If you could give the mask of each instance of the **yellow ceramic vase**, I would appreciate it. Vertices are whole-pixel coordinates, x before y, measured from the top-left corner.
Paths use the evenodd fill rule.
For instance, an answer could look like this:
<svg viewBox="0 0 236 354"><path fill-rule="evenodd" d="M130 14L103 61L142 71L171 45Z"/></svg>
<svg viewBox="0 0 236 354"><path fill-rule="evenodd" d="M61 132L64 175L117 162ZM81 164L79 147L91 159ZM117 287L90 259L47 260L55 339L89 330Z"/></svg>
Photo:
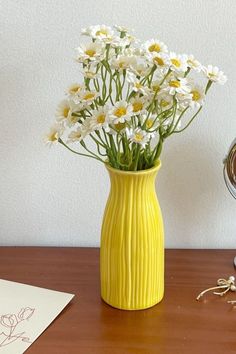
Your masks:
<svg viewBox="0 0 236 354"><path fill-rule="evenodd" d="M101 236L100 263L101 289L101 296L104 301L110 305L117 308L127 310L136 310L148 308L156 304L162 300L164 292L164 237L162 216L155 190L155 179L161 164L159 160L154 167L147 170L139 171L135 172L131 171L122 171L106 166L109 173L111 184L110 193L104 214Z"/></svg>

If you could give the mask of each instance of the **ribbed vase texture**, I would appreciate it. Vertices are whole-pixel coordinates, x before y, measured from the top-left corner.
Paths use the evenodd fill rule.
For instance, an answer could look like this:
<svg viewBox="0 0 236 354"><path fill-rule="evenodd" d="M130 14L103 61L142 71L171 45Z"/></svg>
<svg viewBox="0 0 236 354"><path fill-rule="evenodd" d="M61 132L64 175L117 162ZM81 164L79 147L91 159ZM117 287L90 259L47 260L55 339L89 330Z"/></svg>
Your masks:
<svg viewBox="0 0 236 354"><path fill-rule="evenodd" d="M120 171L107 166L110 177L111 187L104 215L101 236L100 263L101 289L101 296L104 301L112 306L120 309L133 310L144 309L152 306L160 302L163 297L164 289L164 237L162 216L155 190L155 180L157 172L160 167L160 160L154 167L148 170L134 172L130 171Z"/></svg>

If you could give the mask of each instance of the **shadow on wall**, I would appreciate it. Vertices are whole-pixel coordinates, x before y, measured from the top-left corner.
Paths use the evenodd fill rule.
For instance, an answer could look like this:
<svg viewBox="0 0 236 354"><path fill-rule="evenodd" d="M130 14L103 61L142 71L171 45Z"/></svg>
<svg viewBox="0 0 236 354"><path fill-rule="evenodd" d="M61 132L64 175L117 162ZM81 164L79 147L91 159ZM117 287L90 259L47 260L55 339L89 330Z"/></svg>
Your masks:
<svg viewBox="0 0 236 354"><path fill-rule="evenodd" d="M213 241L214 230L210 233L206 231L212 226L208 223L214 222L216 213L215 209L220 198L221 187L219 187L219 181L222 176L219 167L221 163L215 151L201 141L191 139L191 141L183 141L179 144L175 140L173 145L167 146L162 157L162 167L157 178L157 184L156 188L164 219L166 247L174 247L185 248L206 247L206 233L207 235L207 243L211 243L211 237Z"/></svg>

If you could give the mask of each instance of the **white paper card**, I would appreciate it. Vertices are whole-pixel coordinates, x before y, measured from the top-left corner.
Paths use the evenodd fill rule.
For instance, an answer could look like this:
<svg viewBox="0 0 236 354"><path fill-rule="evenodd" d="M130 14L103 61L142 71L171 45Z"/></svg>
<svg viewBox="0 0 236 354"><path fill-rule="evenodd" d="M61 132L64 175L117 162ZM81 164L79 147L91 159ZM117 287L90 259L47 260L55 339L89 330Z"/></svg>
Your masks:
<svg viewBox="0 0 236 354"><path fill-rule="evenodd" d="M73 294L65 293L46 289L0 279L0 354L22 354L40 335L58 315L74 296Z"/></svg>

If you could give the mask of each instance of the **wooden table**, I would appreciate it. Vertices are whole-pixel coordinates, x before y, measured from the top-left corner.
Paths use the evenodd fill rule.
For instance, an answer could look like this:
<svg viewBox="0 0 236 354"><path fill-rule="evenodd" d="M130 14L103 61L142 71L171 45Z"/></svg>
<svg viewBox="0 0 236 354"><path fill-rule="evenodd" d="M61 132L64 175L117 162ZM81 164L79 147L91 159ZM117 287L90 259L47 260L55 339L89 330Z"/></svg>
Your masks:
<svg viewBox="0 0 236 354"><path fill-rule="evenodd" d="M230 299L236 299L236 293L230 293L225 297L218 297L210 294L198 303L195 299L198 293L205 288L213 286L218 278L225 278L236 273L233 267L233 258L236 254L234 250L166 250L165 297L161 303L147 310L141 311L124 311L115 309L107 305L100 299L99 278L99 249L91 248L57 248L25 247L0 247L0 278L72 293L76 296L60 315L29 349L26 353L39 354L122 354L130 353L139 354L226 354L236 353L236 308L226 302Z"/></svg>

